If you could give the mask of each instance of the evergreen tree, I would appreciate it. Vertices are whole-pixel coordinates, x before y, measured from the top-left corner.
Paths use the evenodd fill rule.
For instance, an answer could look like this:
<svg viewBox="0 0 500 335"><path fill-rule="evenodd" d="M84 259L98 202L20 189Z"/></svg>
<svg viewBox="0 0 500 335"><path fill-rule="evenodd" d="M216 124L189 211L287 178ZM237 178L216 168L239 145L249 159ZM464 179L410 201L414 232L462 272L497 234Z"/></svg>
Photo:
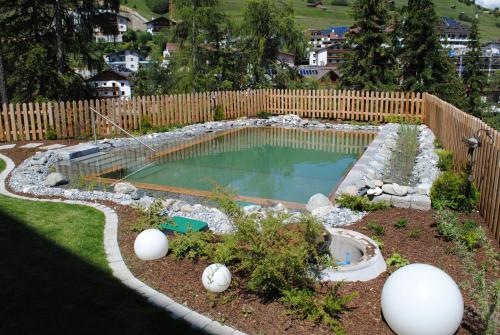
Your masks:
<svg viewBox="0 0 500 335"><path fill-rule="evenodd" d="M460 108L464 108L466 104L463 85L458 77L454 66L448 56L447 51L442 48L437 29L439 20L435 12L433 0L409 0L407 5L403 10L404 17L401 29L402 47L400 58L402 69L403 89L422 92L426 91L437 95Z"/></svg>
<svg viewBox="0 0 500 335"><path fill-rule="evenodd" d="M477 117L481 117L482 110L485 106L482 100L482 95L487 82L486 77L481 70L481 53L479 31L477 18L473 22L469 36L468 51L465 58L465 65L463 79L467 89L468 113Z"/></svg>
<svg viewBox="0 0 500 335"><path fill-rule="evenodd" d="M346 59L341 68L342 75L341 80L341 86L350 89L375 90L391 89L395 87L396 82L395 67L395 58L391 51L389 37L386 31L391 29L388 25L388 21L387 0L356 0L353 6L353 15L355 22L353 28L347 35L347 43L351 50L346 56Z"/></svg>

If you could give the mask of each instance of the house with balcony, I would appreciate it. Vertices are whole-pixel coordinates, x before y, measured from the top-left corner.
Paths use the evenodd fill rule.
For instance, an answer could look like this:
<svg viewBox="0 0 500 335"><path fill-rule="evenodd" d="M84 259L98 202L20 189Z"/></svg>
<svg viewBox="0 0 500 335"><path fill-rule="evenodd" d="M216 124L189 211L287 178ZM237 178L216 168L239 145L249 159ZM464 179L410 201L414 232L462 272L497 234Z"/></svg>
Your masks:
<svg viewBox="0 0 500 335"><path fill-rule="evenodd" d="M111 53L104 56L104 60L109 67L114 70L122 74L137 73L141 65L151 64L151 60L147 57L141 55L134 51L130 50L123 50L123 51Z"/></svg>
<svg viewBox="0 0 500 335"><path fill-rule="evenodd" d="M307 49L309 56L309 65L314 66L325 66L336 67L344 61L345 53L349 51L345 46L345 34L349 31L349 27L342 26L340 27L333 27L323 30L315 30L311 29L307 32L309 36L309 44Z"/></svg>
<svg viewBox="0 0 500 335"><path fill-rule="evenodd" d="M88 79L86 81L87 86L92 90L94 98L127 98L132 96L133 91L132 86L133 86L132 81L129 76L117 72L111 69L107 69Z"/></svg>
<svg viewBox="0 0 500 335"><path fill-rule="evenodd" d="M457 50L466 47L469 41L470 27L460 22L455 20L448 17L442 17L439 24L438 29L439 34L441 42L444 48L451 49Z"/></svg>
<svg viewBox="0 0 500 335"><path fill-rule="evenodd" d="M146 31L154 35L162 30L167 29L175 25L177 23L173 20L168 18L163 17L159 17L157 18L153 18L152 20L145 23L146 27Z"/></svg>
<svg viewBox="0 0 500 335"><path fill-rule="evenodd" d="M96 41L111 42L123 42L123 34L129 29L130 21L128 17L118 13L106 12L101 14L101 19L103 22L103 24L94 28L94 34Z"/></svg>

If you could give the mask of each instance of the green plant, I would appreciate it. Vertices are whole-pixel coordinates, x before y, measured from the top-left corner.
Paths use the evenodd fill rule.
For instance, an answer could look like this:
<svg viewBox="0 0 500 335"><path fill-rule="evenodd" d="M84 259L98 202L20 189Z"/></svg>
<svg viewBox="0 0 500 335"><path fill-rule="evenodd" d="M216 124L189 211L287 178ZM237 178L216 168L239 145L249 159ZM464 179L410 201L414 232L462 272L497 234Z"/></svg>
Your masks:
<svg viewBox="0 0 500 335"><path fill-rule="evenodd" d="M384 249L384 243L380 238L376 236L373 236L371 237L372 239L376 244L379 249L382 250Z"/></svg>
<svg viewBox="0 0 500 335"><path fill-rule="evenodd" d="M465 220L459 227L458 231L459 235L459 239L466 245L468 249L472 251L476 249L482 245L486 239L486 235L484 231L476 221L472 220Z"/></svg>
<svg viewBox="0 0 500 335"><path fill-rule="evenodd" d="M157 14L166 14L169 10L169 3L168 1L158 0L145 0L145 2L147 6L153 12Z"/></svg>
<svg viewBox="0 0 500 335"><path fill-rule="evenodd" d="M433 142L435 148L437 149L441 149L443 148L441 143L439 139L437 138L435 138Z"/></svg>
<svg viewBox="0 0 500 335"><path fill-rule="evenodd" d="M413 228L409 231L408 236L408 237L413 239L417 239L421 236L422 232L423 231L419 228Z"/></svg>
<svg viewBox="0 0 500 335"><path fill-rule="evenodd" d="M348 0L332 0L331 5L334 6L349 6L349 4Z"/></svg>
<svg viewBox="0 0 500 335"><path fill-rule="evenodd" d="M391 256L390 257L386 259L386 262L387 266L393 268L398 269L407 265L410 264L409 260L397 252L393 252Z"/></svg>
<svg viewBox="0 0 500 335"><path fill-rule="evenodd" d="M243 211L240 206L237 205L234 200L237 194L231 188L223 186L217 183L213 183L213 188L211 194L210 199L216 203L221 210L231 218L240 217L243 215Z"/></svg>
<svg viewBox="0 0 500 335"><path fill-rule="evenodd" d="M385 233L385 228L381 225L371 221L369 223L368 221L367 228L370 230L378 236L383 236Z"/></svg>
<svg viewBox="0 0 500 335"><path fill-rule="evenodd" d="M417 126L406 124L401 124L398 133L398 138L387 167L386 168L386 174L387 178L391 179L396 183L405 185L409 183L412 173L419 147L418 140L418 135L419 131Z"/></svg>
<svg viewBox="0 0 500 335"><path fill-rule="evenodd" d="M148 208L143 210L141 208L141 213L137 220L130 226L131 231L140 232L146 229L155 228L159 228L159 225L166 222L168 219L161 216L161 212L163 208L162 201L161 199L156 199Z"/></svg>
<svg viewBox="0 0 500 335"><path fill-rule="evenodd" d="M467 190L467 176L463 173L456 173L448 171L440 175L433 183L430 194L431 200L434 208L444 207L464 211L470 211L479 202L479 193L473 184L470 198L466 196Z"/></svg>
<svg viewBox="0 0 500 335"><path fill-rule="evenodd" d="M48 140L57 140L57 134L55 130L52 126L49 126L45 133L45 139Z"/></svg>
<svg viewBox="0 0 500 335"><path fill-rule="evenodd" d="M387 123L396 123L410 125L420 125L422 122L420 118L416 117L408 116L410 117L400 116L385 116L384 118L384 122Z"/></svg>
<svg viewBox="0 0 500 335"><path fill-rule="evenodd" d="M148 118L144 116L144 117L141 118L140 123L140 133L145 134L149 133L152 129L152 125Z"/></svg>
<svg viewBox="0 0 500 335"><path fill-rule="evenodd" d="M394 223L394 227L398 229L401 229L406 227L408 223L408 220L404 218L400 218Z"/></svg>
<svg viewBox="0 0 500 335"><path fill-rule="evenodd" d="M214 121L220 121L224 120L225 117L224 112L221 105L217 105L214 110Z"/></svg>
<svg viewBox="0 0 500 335"><path fill-rule="evenodd" d="M452 211L445 209L439 209L434 213L434 218L436 222L436 227L438 232L440 236L446 240L450 241L457 237L457 232L458 218L457 214Z"/></svg>
<svg viewBox="0 0 500 335"><path fill-rule="evenodd" d="M263 119L268 119L271 115L272 117L272 113L264 111L261 111L256 114L257 117Z"/></svg>
<svg viewBox="0 0 500 335"><path fill-rule="evenodd" d="M344 193L336 199L336 203L341 207L349 208L349 209L357 211L374 211L389 208L390 204L386 201L372 202L367 198L363 196L354 196Z"/></svg>
<svg viewBox="0 0 500 335"><path fill-rule="evenodd" d="M190 231L183 235L177 233L174 238L170 239L169 244L171 250L173 254L177 260L184 258L193 260L198 259L205 259L212 254L214 244L213 243L214 237L212 233L208 232L192 232Z"/></svg>
<svg viewBox="0 0 500 335"><path fill-rule="evenodd" d="M437 164L437 167L442 171L450 171L452 170L454 165L453 160L453 152L446 150L442 149L438 149L435 151L439 158L439 160Z"/></svg>

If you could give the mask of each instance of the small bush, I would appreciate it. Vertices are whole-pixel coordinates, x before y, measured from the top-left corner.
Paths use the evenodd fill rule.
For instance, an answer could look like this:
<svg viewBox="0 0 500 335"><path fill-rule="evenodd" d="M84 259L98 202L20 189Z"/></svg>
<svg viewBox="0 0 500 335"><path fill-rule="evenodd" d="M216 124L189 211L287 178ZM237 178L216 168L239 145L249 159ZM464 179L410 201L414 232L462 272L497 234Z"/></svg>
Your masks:
<svg viewBox="0 0 500 335"><path fill-rule="evenodd" d="M272 113L263 111L262 112L258 112L256 115L258 118L263 119L267 119L272 116Z"/></svg>
<svg viewBox="0 0 500 335"><path fill-rule="evenodd" d="M421 236L422 232L423 231L419 228L412 228L408 234L408 237L413 239L417 239Z"/></svg>
<svg viewBox="0 0 500 335"><path fill-rule="evenodd" d="M437 230L440 236L446 240L450 241L454 239L457 235L456 229L458 222L458 216L453 212L449 210L445 209L439 209L435 212L434 217L437 223L436 226Z"/></svg>
<svg viewBox="0 0 500 335"><path fill-rule="evenodd" d="M170 239L169 245L173 254L177 260L184 258L193 260L200 259L205 259L212 254L213 248L213 244L212 244L214 237L212 233L208 232L189 232L183 235L177 233L174 238Z"/></svg>
<svg viewBox="0 0 500 335"><path fill-rule="evenodd" d="M374 202L370 202L369 199L363 196L354 196L347 194L342 194L336 199L336 203L341 207L349 208L349 209L357 211L374 211L389 208L390 204L386 201Z"/></svg>
<svg viewBox="0 0 500 335"><path fill-rule="evenodd" d="M453 162L453 153L450 151L442 149L438 149L437 151L436 149L436 154L438 155L439 159L437 166L441 171L450 171L452 170L454 165Z"/></svg>
<svg viewBox="0 0 500 335"><path fill-rule="evenodd" d="M430 194L431 200L434 208L444 207L464 211L470 211L479 202L479 193L473 184L471 187L471 196L467 197L466 195L468 183L467 176L463 173L444 172L433 183Z"/></svg>
<svg viewBox="0 0 500 335"><path fill-rule="evenodd" d="M443 148L441 143L439 139L437 138L435 138L433 142L435 148L437 149L441 149Z"/></svg>
<svg viewBox="0 0 500 335"><path fill-rule="evenodd" d="M482 245L486 239L486 235L484 231L476 221L472 220L465 220L459 228L458 233L459 231L459 239L466 245L468 249L472 251L476 249Z"/></svg>
<svg viewBox="0 0 500 335"><path fill-rule="evenodd" d="M225 117L224 112L221 105L217 105L214 110L214 121L220 121L224 120Z"/></svg>
<svg viewBox="0 0 500 335"><path fill-rule="evenodd" d="M378 236L383 236L385 233L385 229L382 225L372 222L368 222L367 227L370 230L375 234Z"/></svg>
<svg viewBox="0 0 500 335"><path fill-rule="evenodd" d="M408 223L408 220L404 218L401 218L397 220L395 224L394 222L394 227L398 229L401 229L406 227Z"/></svg>
<svg viewBox="0 0 500 335"><path fill-rule="evenodd" d="M386 261L387 266L390 267L397 269L398 269L407 265L410 264L409 260L407 259L399 253L397 252L393 252L393 253Z"/></svg>
<svg viewBox="0 0 500 335"><path fill-rule="evenodd" d="M382 250L384 249L384 243L380 238L376 236L373 236L371 237L372 239L376 244L379 249Z"/></svg>
<svg viewBox="0 0 500 335"><path fill-rule="evenodd" d="M231 188L227 187L214 183L214 187L211 194L210 199L215 202L222 211L227 215L232 218L240 217L243 215L243 211L240 206L237 205L234 201L236 194Z"/></svg>
<svg viewBox="0 0 500 335"><path fill-rule="evenodd" d="M147 117L142 117L140 121L140 133L145 134L149 133L152 129L153 128L151 123Z"/></svg>
<svg viewBox="0 0 500 335"><path fill-rule="evenodd" d="M50 126L49 127L45 133L45 139L48 140L57 140L57 134L54 128Z"/></svg>
<svg viewBox="0 0 500 335"><path fill-rule="evenodd" d="M403 116L385 116L384 118L384 122L387 123L396 123L410 125L419 125L423 122L419 119L421 118L414 117L410 117L406 118Z"/></svg>
<svg viewBox="0 0 500 335"><path fill-rule="evenodd" d="M160 212L163 208L161 199L157 199L146 209L142 210L141 214L137 220L131 225L130 229L136 232L140 232L147 229L154 228L158 229L160 224L165 223L168 219L161 216Z"/></svg>

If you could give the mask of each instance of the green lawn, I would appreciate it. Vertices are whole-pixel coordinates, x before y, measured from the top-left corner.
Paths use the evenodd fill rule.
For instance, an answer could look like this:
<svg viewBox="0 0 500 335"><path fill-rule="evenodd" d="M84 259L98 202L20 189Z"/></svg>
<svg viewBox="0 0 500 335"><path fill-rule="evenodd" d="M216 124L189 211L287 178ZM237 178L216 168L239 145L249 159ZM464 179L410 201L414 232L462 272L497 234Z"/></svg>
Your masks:
<svg viewBox="0 0 500 335"><path fill-rule="evenodd" d="M294 6L297 21L304 29L309 28L324 29L333 25L350 25L352 22L350 6L332 6L331 1L327 0L323 2L327 9L323 10L318 8L310 8L306 6L307 2L304 0L291 0ZM436 0L435 3L437 14L441 16L447 16L458 20L459 13L463 12L470 17L474 17L474 7L466 5L455 0ZM482 41L488 41L496 39L500 36L500 28L496 27L495 23L500 22L500 18L496 18L490 14L479 13L479 18ZM231 17L238 21L242 19L241 10L245 4L245 0L221 0L221 8ZM127 0L128 4L122 1L123 4L129 7L137 6L136 10L148 19L152 16L159 16L156 14L152 13L146 5L144 0ZM397 6L401 6L407 3L407 0L396 0ZM451 5L456 5L455 9L450 8Z"/></svg>
<svg viewBox="0 0 500 335"><path fill-rule="evenodd" d="M143 296L128 288L111 275L104 253L103 242L104 214L90 207L57 203L37 202L0 196L0 250L2 269L0 273L0 285L2 292L0 334L190 334L203 334L193 330L185 322L171 319L166 312L149 304ZM5 162L0 159L0 171L5 168Z"/></svg>

